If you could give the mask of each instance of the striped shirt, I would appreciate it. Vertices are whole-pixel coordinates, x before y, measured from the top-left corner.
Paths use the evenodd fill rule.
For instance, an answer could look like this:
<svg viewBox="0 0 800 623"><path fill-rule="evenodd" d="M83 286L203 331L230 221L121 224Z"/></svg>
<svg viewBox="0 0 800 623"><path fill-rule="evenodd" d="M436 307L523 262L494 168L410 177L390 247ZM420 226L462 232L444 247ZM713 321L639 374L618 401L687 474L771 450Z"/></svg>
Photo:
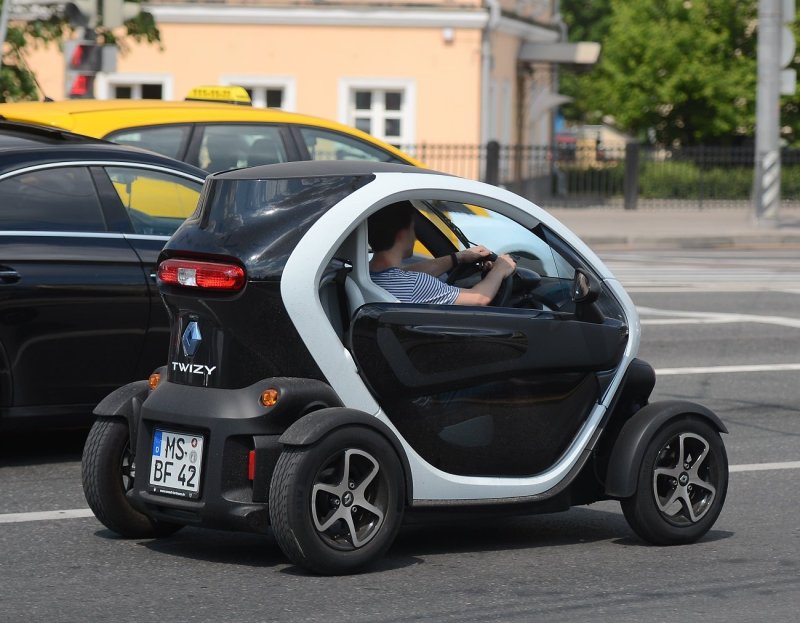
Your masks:
<svg viewBox="0 0 800 623"><path fill-rule="evenodd" d="M453 304L460 293L460 289L455 286L449 285L426 273L407 271L393 267L379 272L370 272L370 276L373 282L387 291L402 302L415 303Z"/></svg>

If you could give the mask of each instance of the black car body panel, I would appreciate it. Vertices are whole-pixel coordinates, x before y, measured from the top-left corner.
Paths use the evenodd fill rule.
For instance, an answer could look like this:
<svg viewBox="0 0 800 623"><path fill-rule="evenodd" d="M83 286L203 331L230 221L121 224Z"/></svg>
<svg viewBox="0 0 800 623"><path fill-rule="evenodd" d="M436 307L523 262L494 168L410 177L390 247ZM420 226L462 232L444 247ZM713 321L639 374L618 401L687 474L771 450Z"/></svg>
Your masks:
<svg viewBox="0 0 800 623"><path fill-rule="evenodd" d="M169 336L168 318L155 287L155 265L166 236L138 235L105 168L173 176L182 184L199 189L206 172L191 166L150 152L36 126L0 121L0 192L5 197L0 204L0 345L0 427L81 426L90 421L92 408L114 388L145 376L165 362Z"/></svg>

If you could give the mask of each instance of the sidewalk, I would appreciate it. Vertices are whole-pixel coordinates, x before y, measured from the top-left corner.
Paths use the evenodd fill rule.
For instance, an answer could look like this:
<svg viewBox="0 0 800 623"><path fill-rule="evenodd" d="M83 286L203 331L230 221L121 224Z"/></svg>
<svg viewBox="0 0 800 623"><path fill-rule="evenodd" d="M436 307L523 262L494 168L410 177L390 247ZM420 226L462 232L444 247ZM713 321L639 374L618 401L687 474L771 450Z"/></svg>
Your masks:
<svg viewBox="0 0 800 623"><path fill-rule="evenodd" d="M694 209L647 209L627 211L619 208L552 208L547 211L563 222L594 249L682 249L743 248L800 248L800 208L782 208L775 222L760 224L755 221L751 210L716 208L704 210Z"/></svg>

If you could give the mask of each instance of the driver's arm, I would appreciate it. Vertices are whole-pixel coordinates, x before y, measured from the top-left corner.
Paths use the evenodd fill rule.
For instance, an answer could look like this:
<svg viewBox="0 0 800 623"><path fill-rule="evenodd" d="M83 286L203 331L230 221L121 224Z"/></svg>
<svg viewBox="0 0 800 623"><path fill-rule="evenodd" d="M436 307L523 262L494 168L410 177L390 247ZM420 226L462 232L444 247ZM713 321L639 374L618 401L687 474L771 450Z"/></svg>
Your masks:
<svg viewBox="0 0 800 623"><path fill-rule="evenodd" d="M451 255L447 255L411 264L403 265L404 270L427 273L433 276L437 277L453 269L454 267ZM462 264L476 262L491 255L491 251L482 245L478 245L455 253L458 264Z"/></svg>
<svg viewBox="0 0 800 623"><path fill-rule="evenodd" d="M461 289L459 294L455 301L456 305L478 305L485 306L489 304L497 293L503 280L513 274L516 269L516 262L507 254L498 257L493 264L491 269L481 281L469 289Z"/></svg>

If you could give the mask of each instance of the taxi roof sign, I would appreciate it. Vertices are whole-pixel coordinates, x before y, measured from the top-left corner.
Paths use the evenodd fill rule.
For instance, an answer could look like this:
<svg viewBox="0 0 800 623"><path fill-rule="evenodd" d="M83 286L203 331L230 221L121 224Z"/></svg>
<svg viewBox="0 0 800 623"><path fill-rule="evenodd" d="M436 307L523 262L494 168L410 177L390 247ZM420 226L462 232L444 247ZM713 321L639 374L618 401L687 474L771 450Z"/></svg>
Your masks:
<svg viewBox="0 0 800 623"><path fill-rule="evenodd" d="M186 101L199 101L223 103L228 103L247 106L252 105L251 98L245 89L240 86L200 86L192 89L185 98Z"/></svg>

